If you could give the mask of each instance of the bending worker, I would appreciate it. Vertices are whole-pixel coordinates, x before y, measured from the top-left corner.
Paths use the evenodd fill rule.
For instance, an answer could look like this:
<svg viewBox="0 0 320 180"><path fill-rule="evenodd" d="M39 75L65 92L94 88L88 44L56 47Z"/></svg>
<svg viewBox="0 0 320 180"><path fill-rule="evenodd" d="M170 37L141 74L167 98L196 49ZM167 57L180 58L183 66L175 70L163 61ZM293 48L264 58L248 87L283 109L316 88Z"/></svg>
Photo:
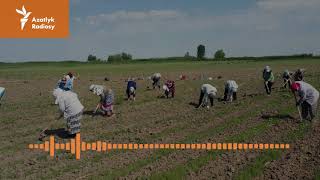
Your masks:
<svg viewBox="0 0 320 180"><path fill-rule="evenodd" d="M209 98L210 100L211 106L213 106L214 98L216 98L217 94L217 89L213 86L209 84L204 84L202 85L200 90L201 90L198 106L195 108L199 108L202 104L203 107L205 107L209 108L208 101Z"/></svg>
<svg viewBox="0 0 320 180"><path fill-rule="evenodd" d="M268 95L271 95L272 87L274 83L274 76L272 71L270 67L268 66L267 65L264 69L263 74L264 83L266 91Z"/></svg>
<svg viewBox="0 0 320 180"><path fill-rule="evenodd" d="M297 106L301 106L302 112L301 114L303 119L309 119L310 121L314 119L316 115L317 108L319 97L319 91L318 91L311 85L305 82L301 81L297 81L293 83L292 84L291 89L298 94L298 97L301 98L297 100L296 105Z"/></svg>
<svg viewBox="0 0 320 180"><path fill-rule="evenodd" d="M227 101L232 102L232 101L237 99L237 93L238 87L237 83L233 80L228 80L225 85L224 100L225 101Z"/></svg>

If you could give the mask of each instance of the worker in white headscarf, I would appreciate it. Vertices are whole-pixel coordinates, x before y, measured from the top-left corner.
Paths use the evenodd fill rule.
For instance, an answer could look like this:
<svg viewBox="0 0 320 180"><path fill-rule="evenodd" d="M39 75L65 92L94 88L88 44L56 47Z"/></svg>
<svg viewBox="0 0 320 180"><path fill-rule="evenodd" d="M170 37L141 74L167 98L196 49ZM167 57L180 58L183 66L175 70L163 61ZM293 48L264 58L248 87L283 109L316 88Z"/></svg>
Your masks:
<svg viewBox="0 0 320 180"><path fill-rule="evenodd" d="M110 117L114 115L114 107L113 109L114 101L114 94L112 90L111 89L107 89L105 86L99 85L91 85L89 89L89 90L95 94L95 95L100 96L100 101L96 107L96 108L93 113L94 114L96 114L97 111L100 110L102 111L103 115L107 115L105 116Z"/></svg>
<svg viewBox="0 0 320 180"><path fill-rule="evenodd" d="M237 93L238 87L237 83L233 80L228 80L225 84L224 100L225 101L227 101L232 102L232 101L237 99Z"/></svg>
<svg viewBox="0 0 320 180"><path fill-rule="evenodd" d="M273 73L270 67L271 66L266 66L263 71L264 86L265 86L266 91L269 96L271 95L272 87L274 83L275 78L274 77Z"/></svg>
<svg viewBox="0 0 320 180"><path fill-rule="evenodd" d="M5 88L1 87L0 88L0 102L1 104L1 100L4 96L5 92Z"/></svg>
<svg viewBox="0 0 320 180"><path fill-rule="evenodd" d="M213 106L214 98L216 98L217 94L217 89L213 86L209 84L203 84L201 87L200 92L201 90L198 106L195 108L199 108L202 104L203 107L205 107L209 108L208 101L209 98L210 100L211 106Z"/></svg>
<svg viewBox="0 0 320 180"><path fill-rule="evenodd" d="M151 79L153 83L152 84L154 90L157 86L159 90L161 87L160 85L161 75L160 73L156 73L152 75L151 78Z"/></svg>
<svg viewBox="0 0 320 180"><path fill-rule="evenodd" d="M80 132L80 129L81 125L80 121L82 118L83 111L84 107L83 106L79 100L77 94L71 91L64 91L60 92L55 92L54 95L55 96L57 101L58 101L59 108L61 115L66 121L68 134L71 136L75 136L75 134Z"/></svg>

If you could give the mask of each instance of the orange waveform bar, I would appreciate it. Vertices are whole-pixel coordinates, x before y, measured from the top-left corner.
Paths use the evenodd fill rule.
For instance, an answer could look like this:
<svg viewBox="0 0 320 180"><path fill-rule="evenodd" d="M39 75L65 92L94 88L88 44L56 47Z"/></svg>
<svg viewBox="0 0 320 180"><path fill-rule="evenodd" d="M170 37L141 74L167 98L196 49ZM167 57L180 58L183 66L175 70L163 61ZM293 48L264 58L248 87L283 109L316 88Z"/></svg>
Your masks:
<svg viewBox="0 0 320 180"><path fill-rule="evenodd" d="M69 142L63 143L55 142L55 136L50 136L49 140L41 144L29 144L28 147L30 149L39 150L49 152L50 157L54 157L55 153L57 150L70 152L71 154L75 154L77 160L81 159L81 152L88 151L105 152L113 150L155 150L159 149L174 150L182 150L186 149L193 150L199 150L214 151L212 150L224 151L239 150L237 151L258 150L283 150L291 148L289 144L275 144L253 143L215 143L179 144L175 144L173 143L169 144L159 143L151 144L121 143L109 143L101 141L91 142L93 143L81 141L80 133L77 133L75 139L70 140Z"/></svg>
<svg viewBox="0 0 320 180"><path fill-rule="evenodd" d="M80 158L81 148L80 150L81 144L81 140L80 133L77 133L76 136L76 152L75 150L76 155L76 159L79 160Z"/></svg>
<svg viewBox="0 0 320 180"><path fill-rule="evenodd" d="M54 139L55 139L54 136L50 136L50 158L51 156L53 159L54 156L55 151L54 153L55 150L55 146L54 148L55 144Z"/></svg>
<svg viewBox="0 0 320 180"><path fill-rule="evenodd" d="M71 139L71 153L74 154L75 154L75 139Z"/></svg>

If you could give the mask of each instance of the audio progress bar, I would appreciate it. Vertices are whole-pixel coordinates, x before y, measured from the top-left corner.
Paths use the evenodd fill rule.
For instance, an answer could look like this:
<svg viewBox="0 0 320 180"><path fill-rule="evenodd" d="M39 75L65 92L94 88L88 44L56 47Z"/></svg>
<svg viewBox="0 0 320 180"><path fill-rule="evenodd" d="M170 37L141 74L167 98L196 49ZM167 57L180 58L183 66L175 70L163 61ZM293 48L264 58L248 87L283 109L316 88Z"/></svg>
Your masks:
<svg viewBox="0 0 320 180"><path fill-rule="evenodd" d="M270 144L256 143L252 144L248 143L223 143L189 144L144 144L128 143L122 144L110 143L99 141L90 143L81 141L80 133L77 133L75 139L71 139L70 142L64 143L55 143L55 136L50 136L49 141L46 141L42 144L29 144L28 149L39 149L49 153L53 159L56 150L61 150L69 152L72 154L75 154L77 160L79 160L81 156L81 152L87 151L91 151L104 152L114 150L147 150L162 149L181 150L185 149L198 150L275 150L283 150L291 148L289 144Z"/></svg>

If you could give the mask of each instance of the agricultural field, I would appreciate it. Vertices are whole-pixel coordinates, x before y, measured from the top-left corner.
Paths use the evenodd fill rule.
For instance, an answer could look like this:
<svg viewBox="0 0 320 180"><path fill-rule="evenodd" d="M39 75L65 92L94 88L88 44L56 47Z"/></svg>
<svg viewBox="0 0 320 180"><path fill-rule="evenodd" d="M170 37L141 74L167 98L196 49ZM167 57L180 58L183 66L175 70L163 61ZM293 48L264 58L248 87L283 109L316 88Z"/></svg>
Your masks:
<svg viewBox="0 0 320 180"><path fill-rule="evenodd" d="M222 61L141 63L123 64L48 63L0 64L0 86L6 88L7 92L0 108L0 179L141 179L282 179L320 179L320 131L319 114L315 122L298 123L299 116L296 109L294 97L289 90L281 88L283 82L281 78L282 73L286 68L293 71L299 68L306 68L305 80L320 90L320 60L298 60L248 61ZM70 71L74 72L80 76L75 82L75 90L85 108L85 114L81 122L81 136L83 141L91 142L99 140L115 143L198 143L290 143L290 149L286 150L225 151L211 150L120 150L101 153L88 151L81 154L81 159L77 160L69 152L57 151L53 160L47 152L31 150L27 148L29 143L39 143L38 136L42 129L48 127L53 130L65 128L65 120L56 120L58 113L58 107L53 105L52 91L63 74ZM200 86L204 83L209 83L217 87L219 96L222 98L224 90L224 82L230 79L236 80L239 85L238 100L231 103L215 101L214 109L195 109L194 105L199 100ZM115 117L109 118L91 115L100 98L89 91L90 84L101 84L114 89L116 97ZM164 92L146 89L152 83L146 78L155 72L160 72L164 78L176 80L176 97L172 99L159 98ZM262 72L265 65L271 66L276 77L272 96L267 96L263 87ZM126 79L130 77L145 77L138 81L137 101L128 103L125 98ZM188 76L188 80L177 80L181 74ZM58 141L63 142L68 140L55 136ZM111 81L104 81L107 76Z"/></svg>

